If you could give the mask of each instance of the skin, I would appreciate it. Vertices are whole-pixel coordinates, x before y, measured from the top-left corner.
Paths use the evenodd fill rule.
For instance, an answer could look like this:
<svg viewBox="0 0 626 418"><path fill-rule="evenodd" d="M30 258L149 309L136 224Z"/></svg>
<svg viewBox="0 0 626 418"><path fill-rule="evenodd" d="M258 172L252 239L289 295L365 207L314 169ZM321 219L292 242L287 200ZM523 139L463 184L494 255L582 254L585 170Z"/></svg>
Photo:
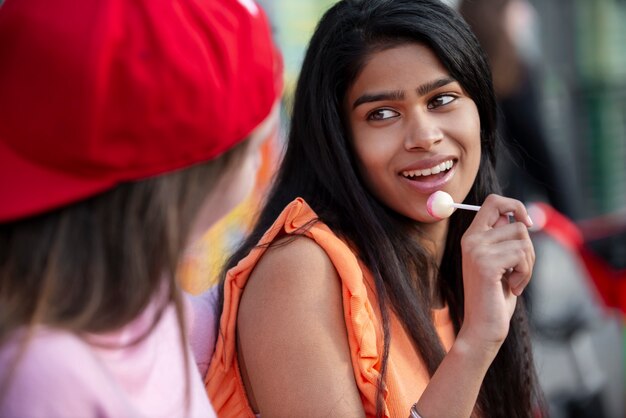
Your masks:
<svg viewBox="0 0 626 418"><path fill-rule="evenodd" d="M206 231L248 196L254 186L261 163L261 149L263 145L276 131L279 119L279 107L277 103L264 121L253 130L248 137L243 157L230 165L205 200L193 224L188 242L190 246L203 236Z"/></svg>
<svg viewBox="0 0 626 418"><path fill-rule="evenodd" d="M301 237L285 245L270 248L252 273L241 300L238 319L239 358L245 386L253 409L264 417L311 416L359 417L364 415L354 379L342 309L340 281L327 255L311 240ZM410 44L373 53L345 98L345 106L362 175L370 191L392 209L420 223L434 240L430 244L440 260L448 220L435 221L426 211L427 192L411 185L398 174L404 167L442 156L453 156L456 172L440 187L460 202L465 198L477 173L480 159L480 126L475 104L454 80L443 83L434 89L419 88L435 81L449 79L449 75L430 49L418 44ZM465 304L465 319L457 338L419 400L417 409L425 417L470 417L484 376L506 336L517 298L529 281L535 257L527 230L531 223L524 207L519 201L491 194L485 201L462 239L462 250ZM398 97L355 104L359 98L390 91L401 92ZM504 215L510 211L518 222L509 224Z"/></svg>
<svg viewBox="0 0 626 418"><path fill-rule="evenodd" d="M254 270L248 281L240 303L237 328L239 362L245 387L252 408L264 417L360 417L364 414L353 372L343 314L341 282L326 253L309 238L299 237L287 245L278 245L268 250Z"/></svg>
<svg viewBox="0 0 626 418"><path fill-rule="evenodd" d="M461 202L470 190L480 163L480 122L477 109L473 101L465 93L458 82L454 81L434 54L425 46L411 44L381 51L373 56L348 92L344 106L349 118L354 148L360 163L360 171L371 192L390 208L410 218L423 223L428 235L434 238L436 248L441 248L447 232L448 219L438 222L426 212L426 202L433 190L425 191L417 189L400 173L408 167L428 167L434 165L430 161L454 160L454 165L450 171L451 179L438 189L448 192L456 202ZM436 254L439 261L442 254Z"/></svg>

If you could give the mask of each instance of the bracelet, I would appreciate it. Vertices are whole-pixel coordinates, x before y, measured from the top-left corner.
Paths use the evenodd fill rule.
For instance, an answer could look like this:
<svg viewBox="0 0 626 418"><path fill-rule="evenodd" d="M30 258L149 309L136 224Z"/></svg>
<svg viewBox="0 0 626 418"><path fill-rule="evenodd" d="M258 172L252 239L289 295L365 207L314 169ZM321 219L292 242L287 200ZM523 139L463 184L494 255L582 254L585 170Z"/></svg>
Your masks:
<svg viewBox="0 0 626 418"><path fill-rule="evenodd" d="M414 404L413 404L410 410L410 417L408 418L422 418L420 414L417 411L417 403L416 403Z"/></svg>

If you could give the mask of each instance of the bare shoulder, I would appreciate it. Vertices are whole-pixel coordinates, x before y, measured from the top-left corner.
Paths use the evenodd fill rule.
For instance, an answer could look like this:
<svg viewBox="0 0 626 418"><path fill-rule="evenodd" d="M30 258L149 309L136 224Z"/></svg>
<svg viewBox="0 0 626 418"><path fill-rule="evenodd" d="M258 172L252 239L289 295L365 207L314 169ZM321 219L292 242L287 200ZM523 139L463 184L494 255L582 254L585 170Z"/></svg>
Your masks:
<svg viewBox="0 0 626 418"><path fill-rule="evenodd" d="M239 310L237 328L241 352L253 398L262 416L362 416L362 406L354 377L343 310L341 281L326 252L314 240L301 236L283 240L267 250L251 274L243 294Z"/></svg>
<svg viewBox="0 0 626 418"><path fill-rule="evenodd" d="M313 240L304 236L287 237L277 242L267 250L252 272L244 291L238 317L238 324L245 327L248 321L258 328L260 316L267 316L274 319L283 312L293 312L288 318L305 320L307 316L317 316L320 309L342 309L341 294L341 284L337 273L326 252ZM280 312L273 312L273 307L281 306Z"/></svg>
<svg viewBox="0 0 626 418"><path fill-rule="evenodd" d="M292 286L301 291L318 286L330 281L338 284L338 276L326 252L314 240L304 236L292 236L281 239L267 250L251 274L249 284L254 288L261 286L266 289L273 284L279 285L283 291Z"/></svg>

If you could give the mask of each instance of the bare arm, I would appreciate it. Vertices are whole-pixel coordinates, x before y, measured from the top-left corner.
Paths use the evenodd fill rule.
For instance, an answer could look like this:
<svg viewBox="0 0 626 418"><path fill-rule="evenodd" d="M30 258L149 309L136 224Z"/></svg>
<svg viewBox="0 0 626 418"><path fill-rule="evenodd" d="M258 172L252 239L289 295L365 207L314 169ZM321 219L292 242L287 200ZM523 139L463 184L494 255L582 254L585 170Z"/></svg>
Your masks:
<svg viewBox="0 0 626 418"><path fill-rule="evenodd" d="M365 415L354 380L342 310L341 289L337 274L325 253L313 242L305 238L299 238L289 244L270 249L253 272L242 298L238 320L240 344L256 409L263 417L286 416L332 416L351 417ZM417 409L424 418L447 417L470 417L484 377L507 334L517 298L529 281L534 261L534 254L526 228L528 224L526 212L521 203L510 199L495 196L488 199L463 238L463 269L466 306L465 320L457 339L419 400ZM501 214L512 211L520 222L509 225ZM513 272L508 274L507 269L513 267Z"/></svg>
<svg viewBox="0 0 626 418"><path fill-rule="evenodd" d="M317 417L359 417L365 415L354 378L343 312L341 283L333 266L324 251L309 238L300 237L287 244L269 249L252 273L242 297L238 318L238 334L241 352L249 381L249 398L253 398L257 411L264 417Z"/></svg>
<svg viewBox="0 0 626 418"><path fill-rule="evenodd" d="M463 275L465 303L464 322L453 346L435 373L417 405L417 409L424 418L447 417L469 417L474 407L482 382L489 367L506 337L517 300L530 280L535 256L527 229L530 225L527 212L519 201L493 195L488 197L462 239ZM503 215L511 211L518 222L510 224Z"/></svg>

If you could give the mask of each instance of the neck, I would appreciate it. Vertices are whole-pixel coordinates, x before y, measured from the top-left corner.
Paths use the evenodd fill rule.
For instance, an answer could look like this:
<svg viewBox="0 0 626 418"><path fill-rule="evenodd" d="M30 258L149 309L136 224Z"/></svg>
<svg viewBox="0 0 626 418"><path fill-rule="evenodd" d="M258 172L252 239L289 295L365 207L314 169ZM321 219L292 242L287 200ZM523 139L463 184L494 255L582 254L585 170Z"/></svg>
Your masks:
<svg viewBox="0 0 626 418"><path fill-rule="evenodd" d="M448 218L443 220L429 224L422 224L422 228L421 228L425 238L422 244L429 250L434 257L438 266L442 265L441 264L445 247L449 223ZM440 287L434 282L430 288L433 289L432 302L434 308L439 308L443 307L443 301L441 300L441 296L437 290Z"/></svg>
<svg viewBox="0 0 626 418"><path fill-rule="evenodd" d="M428 223L422 224L422 231L427 238L423 244L429 249L435 258L437 265L441 264L445 247L449 223L449 219L445 219L434 223L426 224Z"/></svg>

